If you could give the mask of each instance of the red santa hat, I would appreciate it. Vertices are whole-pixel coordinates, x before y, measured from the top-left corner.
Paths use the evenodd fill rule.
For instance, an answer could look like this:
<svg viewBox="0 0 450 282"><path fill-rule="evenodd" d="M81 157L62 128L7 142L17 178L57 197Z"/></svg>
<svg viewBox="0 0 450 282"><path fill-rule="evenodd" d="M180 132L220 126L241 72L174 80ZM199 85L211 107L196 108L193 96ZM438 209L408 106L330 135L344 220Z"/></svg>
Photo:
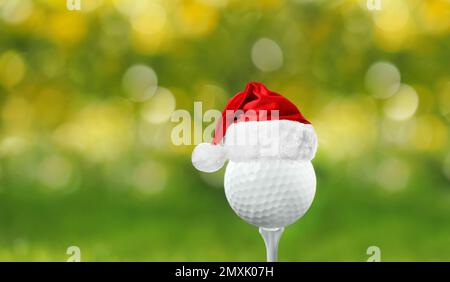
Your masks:
<svg viewBox="0 0 450 282"><path fill-rule="evenodd" d="M238 93L229 100L217 125L212 143L202 143L196 146L192 154L192 163L198 170L206 172L214 172L222 167L226 159L237 162L242 161L284 159L288 160L309 161L313 159L317 148L317 137L313 127L309 121L305 119L296 106L283 96L267 89L262 83L250 82L244 91Z"/></svg>

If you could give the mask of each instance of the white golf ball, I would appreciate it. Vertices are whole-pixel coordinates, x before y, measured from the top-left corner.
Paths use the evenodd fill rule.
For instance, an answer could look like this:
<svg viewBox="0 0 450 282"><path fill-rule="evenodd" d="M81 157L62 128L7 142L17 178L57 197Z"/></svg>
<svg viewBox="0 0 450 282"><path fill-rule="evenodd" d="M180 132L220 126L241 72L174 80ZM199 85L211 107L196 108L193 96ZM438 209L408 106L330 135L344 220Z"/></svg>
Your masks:
<svg viewBox="0 0 450 282"><path fill-rule="evenodd" d="M313 166L310 161L279 160L261 161L237 162L229 161L226 169L224 182L226 198L234 211L243 219L249 223L260 227L271 228L277 228L286 226L294 222L304 215L309 208L314 198L316 187L316 178Z"/></svg>

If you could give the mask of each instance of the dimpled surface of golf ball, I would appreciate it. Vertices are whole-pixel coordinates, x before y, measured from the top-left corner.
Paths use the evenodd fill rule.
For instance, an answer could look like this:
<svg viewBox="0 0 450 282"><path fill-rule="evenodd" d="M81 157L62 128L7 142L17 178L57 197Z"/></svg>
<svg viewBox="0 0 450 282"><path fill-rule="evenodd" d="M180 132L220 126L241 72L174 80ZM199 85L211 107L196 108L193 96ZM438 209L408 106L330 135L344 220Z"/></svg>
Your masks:
<svg viewBox="0 0 450 282"><path fill-rule="evenodd" d="M292 223L304 215L309 208L314 198L316 187L316 178L313 166L310 161L276 160L264 161L236 162L230 161L227 166L225 174L224 184L226 197L231 207L240 217L249 223L261 227L272 228L283 227Z"/></svg>

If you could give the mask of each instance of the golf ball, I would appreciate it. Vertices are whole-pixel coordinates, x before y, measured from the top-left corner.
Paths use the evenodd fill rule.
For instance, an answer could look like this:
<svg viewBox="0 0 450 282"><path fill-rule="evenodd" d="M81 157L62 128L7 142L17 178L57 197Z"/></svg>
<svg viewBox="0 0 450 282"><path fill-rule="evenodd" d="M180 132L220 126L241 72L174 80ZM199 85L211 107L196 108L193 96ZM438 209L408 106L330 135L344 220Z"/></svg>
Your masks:
<svg viewBox="0 0 450 282"><path fill-rule="evenodd" d="M226 169L224 182L226 198L234 211L243 219L249 223L260 227L271 228L276 228L283 227L292 223L304 215L309 208L314 198L316 187L316 178L313 166L310 161L279 160L263 161L237 162L229 161Z"/></svg>

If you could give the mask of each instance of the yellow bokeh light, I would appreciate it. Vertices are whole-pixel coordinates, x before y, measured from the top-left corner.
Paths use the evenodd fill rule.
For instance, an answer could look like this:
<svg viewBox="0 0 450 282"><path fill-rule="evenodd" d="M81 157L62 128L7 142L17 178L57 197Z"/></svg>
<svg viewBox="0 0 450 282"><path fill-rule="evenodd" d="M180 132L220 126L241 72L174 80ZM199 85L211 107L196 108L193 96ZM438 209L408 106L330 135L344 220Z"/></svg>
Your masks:
<svg viewBox="0 0 450 282"><path fill-rule="evenodd" d="M169 90L165 88L159 87L153 97L143 104L141 110L141 114L142 118L148 122L156 124L161 123L168 121L176 106L176 100L173 94Z"/></svg>
<svg viewBox="0 0 450 282"><path fill-rule="evenodd" d="M12 97L7 100L3 107L2 112L3 130L11 134L24 134L30 130L34 116L34 109L32 104L27 100L21 97Z"/></svg>
<svg viewBox="0 0 450 282"><path fill-rule="evenodd" d="M139 32L134 29L131 35L133 48L140 53L145 54L153 54L169 50L170 45L172 38L172 32L168 28L164 28L163 30L155 33L150 36L148 34Z"/></svg>
<svg viewBox="0 0 450 282"><path fill-rule="evenodd" d="M435 111L437 105L436 96L427 85L417 84L415 84L414 87L418 95L419 100L420 102L416 113L419 114L430 113Z"/></svg>
<svg viewBox="0 0 450 282"><path fill-rule="evenodd" d="M195 96L193 100L196 101L202 102L202 111L206 111L210 109L216 109L220 110L224 107L228 99L227 94L223 88L215 84L210 83L206 82L207 83L199 83L195 89Z"/></svg>
<svg viewBox="0 0 450 282"><path fill-rule="evenodd" d="M135 0L131 1L127 0L113 0L114 7L122 14L126 16L130 16L138 12L146 9L149 4L153 4L151 3L156 1L154 0L151 1L147 0Z"/></svg>
<svg viewBox="0 0 450 282"><path fill-rule="evenodd" d="M84 17L79 14L70 11L66 11L50 15L47 24L47 36L56 42L64 46L70 46L75 45L81 41L84 37L86 33L86 23Z"/></svg>
<svg viewBox="0 0 450 282"><path fill-rule="evenodd" d="M217 24L219 16L217 8L211 5L207 4L203 2L195 1L187 1L178 7L178 16L176 17L178 25L177 26L181 33L187 36L194 37L203 36L208 34L214 30Z"/></svg>
<svg viewBox="0 0 450 282"><path fill-rule="evenodd" d="M426 1L421 1L420 6L416 10L418 16L418 20L420 23L419 27L424 30L428 32L437 33L442 33L450 31L450 2L447 0L428 0Z"/></svg>
<svg viewBox="0 0 450 282"><path fill-rule="evenodd" d="M197 1L202 2L220 8L226 7L228 4L229 0L199 0Z"/></svg>
<svg viewBox="0 0 450 282"><path fill-rule="evenodd" d="M328 157L333 160L341 160L354 158L360 156L371 149L374 143L376 135L375 112L375 106L371 100L365 99L357 99L353 98L352 100L346 99L335 100L328 104L323 109L315 119L314 126L317 132L319 141L319 151L323 152Z"/></svg>
<svg viewBox="0 0 450 282"><path fill-rule="evenodd" d="M131 25L131 40L133 48L137 51L144 54L151 54L168 50L173 36L171 25L168 18L168 14L171 12L169 3L162 1L152 0L154 1L140 0L133 1L119 0L114 0L114 7L129 20Z"/></svg>
<svg viewBox="0 0 450 282"><path fill-rule="evenodd" d="M397 0L395 1L383 1L382 9L373 14L376 29L375 30L375 39L379 46L384 49L390 51L395 51L408 46L407 42L412 40L417 32L412 19L411 21L411 13L410 8L406 2L402 0Z"/></svg>
<svg viewBox="0 0 450 282"><path fill-rule="evenodd" d="M25 75L27 67L23 58L20 54L13 50L10 50L0 54L0 83L7 88L11 88L21 82Z"/></svg>
<svg viewBox="0 0 450 282"><path fill-rule="evenodd" d="M408 85L402 84L396 94L387 100L384 106L384 112L386 116L394 120L406 120L412 117L416 111L418 107L419 103L419 99L415 89Z"/></svg>
<svg viewBox="0 0 450 282"><path fill-rule="evenodd" d="M61 121L68 112L66 96L60 91L56 89L50 88L46 88L36 93L36 95L32 101L34 108L35 115L40 117L34 121L41 126L52 126L56 125Z"/></svg>
<svg viewBox="0 0 450 282"><path fill-rule="evenodd" d="M416 119L410 136L412 145L416 148L422 150L433 151L441 149L448 147L448 138L449 130L448 126L439 119L431 115L421 116Z"/></svg>
<svg viewBox="0 0 450 282"><path fill-rule="evenodd" d="M111 103L102 103L89 105L76 115L76 117L71 121L62 125L55 130L54 137L55 142L61 146L73 149L84 155L85 157L94 161L110 161L115 159L120 156L129 149L133 140L131 117L128 107Z"/></svg>
<svg viewBox="0 0 450 282"><path fill-rule="evenodd" d="M18 24L24 22L29 17L32 12L33 8L33 1L29 0L4 0L0 2L0 18L6 22L10 24Z"/></svg>
<svg viewBox="0 0 450 282"><path fill-rule="evenodd" d="M151 3L149 7L146 7L146 9L132 14L131 16L131 24L134 29L140 33L143 33L147 35L151 35L163 31L166 21L167 16L164 8L160 5L156 3Z"/></svg>
<svg viewBox="0 0 450 282"><path fill-rule="evenodd" d="M105 0L89 0L85 1L81 0L81 11L84 12L92 12L96 10L104 5Z"/></svg>
<svg viewBox="0 0 450 282"><path fill-rule="evenodd" d="M407 24L410 17L410 10L406 2L402 0L396 0L394 1L383 1L382 6L380 10L373 14L376 26L385 31L389 32L393 32L402 30Z"/></svg>
<svg viewBox="0 0 450 282"><path fill-rule="evenodd" d="M257 7L265 9L270 9L278 7L282 5L285 1L286 0L249 0L245 1L239 0L229 0L230 5L237 6L242 6ZM298 0L296 1L300 1L302 0ZM304 1L308 1L310 0L306 0Z"/></svg>
<svg viewBox="0 0 450 282"><path fill-rule="evenodd" d="M414 28L411 23L400 31L392 32L388 32L379 30L379 29L375 31L375 40L379 47L387 51L393 52L398 51L404 48L408 48L413 45L415 26Z"/></svg>

